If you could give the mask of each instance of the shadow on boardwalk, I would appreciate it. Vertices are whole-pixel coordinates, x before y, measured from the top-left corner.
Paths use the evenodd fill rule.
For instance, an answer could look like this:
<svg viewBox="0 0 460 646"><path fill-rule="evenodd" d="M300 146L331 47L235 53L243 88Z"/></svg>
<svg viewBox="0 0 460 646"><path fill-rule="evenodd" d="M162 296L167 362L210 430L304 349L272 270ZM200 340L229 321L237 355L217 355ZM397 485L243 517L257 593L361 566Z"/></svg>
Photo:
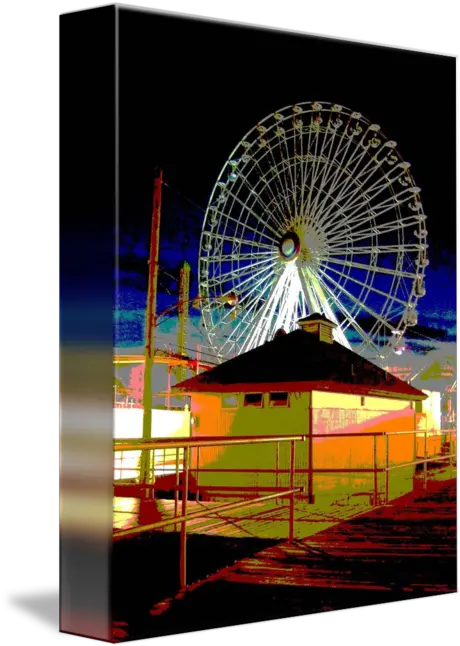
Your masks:
<svg viewBox="0 0 460 646"><path fill-rule="evenodd" d="M440 469L432 474L425 492L417 479L413 492L387 505L338 522L290 544L286 541L190 534L188 540L188 564L189 580L198 582L189 587L185 594L177 595L179 536L175 533L155 533L115 543L112 584L114 619L126 622L129 635L150 634L149 640L157 637L169 644L197 632L218 637L252 632L260 639L288 621L290 631L296 625L303 630L313 619L356 617L377 618L401 616L402 621L413 617L417 626L425 612L449 625L456 615L453 610L458 600L457 583L457 502L456 470Z"/></svg>
<svg viewBox="0 0 460 646"><path fill-rule="evenodd" d="M197 545L192 544L189 559L196 576L200 568L199 551L208 566L210 558L221 569L215 574L189 587L186 592L156 605L154 599L149 615L144 603L142 609L134 604L137 610L117 632L119 640L164 635L374 604L452 592L457 591L456 558L456 480L429 482L427 492L419 489L389 504L324 530L311 537L289 544L285 542L259 541L258 545L252 541L229 543L225 549L212 549L210 541L219 537L195 536ZM154 564L144 563L144 576L152 582L160 574L170 580L176 572L159 572ZM169 559L165 553L165 562L177 564L177 559Z"/></svg>

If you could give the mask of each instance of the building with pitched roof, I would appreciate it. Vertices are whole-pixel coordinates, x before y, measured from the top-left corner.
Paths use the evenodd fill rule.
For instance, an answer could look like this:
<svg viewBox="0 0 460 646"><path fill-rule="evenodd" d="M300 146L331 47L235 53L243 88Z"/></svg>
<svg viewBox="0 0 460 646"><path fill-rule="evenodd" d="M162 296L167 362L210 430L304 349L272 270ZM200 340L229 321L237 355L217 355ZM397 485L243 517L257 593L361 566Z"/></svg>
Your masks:
<svg viewBox="0 0 460 646"><path fill-rule="evenodd" d="M307 434L309 447L297 450L296 462L299 484L304 484L310 458L315 471L315 490L348 491L368 485L369 473L343 473L345 469L372 469L375 455L379 464L386 459L385 437L372 437L371 433L416 431L416 406L426 398L426 394L394 376L334 340L332 332L335 324L320 314L313 314L299 321L299 329L289 333L277 333L273 339L212 369L176 385L173 390L191 396L192 432L193 436L229 436ZM278 457L272 445L222 448L207 447L200 451L198 481L200 487L218 491L219 486L257 489L274 487L273 473L267 472L287 465L287 455L279 455L289 447L280 444ZM389 464L406 463L415 460L416 444L414 435L402 434L389 439ZM259 473L244 472L250 464L259 469Z"/></svg>

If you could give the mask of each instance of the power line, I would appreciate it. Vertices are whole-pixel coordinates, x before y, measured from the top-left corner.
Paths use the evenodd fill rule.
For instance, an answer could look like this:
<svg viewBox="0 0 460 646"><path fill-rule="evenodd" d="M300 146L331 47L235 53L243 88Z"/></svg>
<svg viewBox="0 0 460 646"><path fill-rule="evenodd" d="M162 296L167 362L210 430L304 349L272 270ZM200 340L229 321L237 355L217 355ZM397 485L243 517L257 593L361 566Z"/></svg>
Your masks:
<svg viewBox="0 0 460 646"><path fill-rule="evenodd" d="M190 198L186 196L173 187L169 184L165 182L163 182L163 186L167 187L168 188L179 197L183 199L203 213L205 214L206 213L206 209L199 205Z"/></svg>

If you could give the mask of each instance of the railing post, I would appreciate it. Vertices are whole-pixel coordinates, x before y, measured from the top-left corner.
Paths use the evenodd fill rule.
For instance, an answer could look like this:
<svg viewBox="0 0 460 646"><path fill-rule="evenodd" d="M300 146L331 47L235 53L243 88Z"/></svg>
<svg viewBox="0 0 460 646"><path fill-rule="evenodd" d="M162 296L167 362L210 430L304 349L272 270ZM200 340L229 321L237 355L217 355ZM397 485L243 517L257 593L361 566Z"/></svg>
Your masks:
<svg viewBox="0 0 460 646"><path fill-rule="evenodd" d="M196 454L196 470L195 474L196 482L196 500L198 503L199 497L199 489L198 485L199 473L199 465L200 453L200 449L199 445L196 449L197 453Z"/></svg>
<svg viewBox="0 0 460 646"><path fill-rule="evenodd" d="M180 588L185 590L187 583L186 554L186 547L187 531L186 520L181 520L180 547ZM183 469L182 498L182 506L181 515L186 517L187 511L188 485L190 448L184 446Z"/></svg>
<svg viewBox="0 0 460 646"><path fill-rule="evenodd" d="M385 435L386 444L385 449L385 503L387 504L389 500L389 435L387 432Z"/></svg>
<svg viewBox="0 0 460 646"><path fill-rule="evenodd" d="M275 486L278 491L279 485L279 442L276 442L275 445ZM278 498L275 499L275 504L278 505Z"/></svg>
<svg viewBox="0 0 460 646"><path fill-rule="evenodd" d="M311 427L310 429L308 439L308 501L310 504L314 504L313 479L313 432Z"/></svg>
<svg viewBox="0 0 460 646"><path fill-rule="evenodd" d="M291 492L290 496L289 519L289 541L293 543L294 537L294 506L295 500L294 498L295 494ZM294 488L295 468L295 441L291 439L290 454L290 482L289 487L291 490Z"/></svg>
<svg viewBox="0 0 460 646"><path fill-rule="evenodd" d="M453 463L454 452L453 436L453 432L451 428L449 435L450 436L449 441L449 454L450 454L449 458L449 462L451 471L452 471Z"/></svg>
<svg viewBox="0 0 460 646"><path fill-rule="evenodd" d="M180 449L178 446L176 449L176 457L175 472L176 480L175 478L174 499L174 516L177 517L178 513L179 488L180 478L179 461L179 457ZM177 524L175 524L174 528L177 532Z"/></svg>
<svg viewBox="0 0 460 646"><path fill-rule="evenodd" d="M374 480L374 506L377 506L378 502L378 483L377 460L377 437L375 434L373 437L373 458Z"/></svg>
<svg viewBox="0 0 460 646"><path fill-rule="evenodd" d="M427 473L428 465L427 461L428 459L427 442L427 435L428 431L429 430L425 429L424 434L424 459L423 468L424 472L423 479L423 489L426 490L427 488Z"/></svg>

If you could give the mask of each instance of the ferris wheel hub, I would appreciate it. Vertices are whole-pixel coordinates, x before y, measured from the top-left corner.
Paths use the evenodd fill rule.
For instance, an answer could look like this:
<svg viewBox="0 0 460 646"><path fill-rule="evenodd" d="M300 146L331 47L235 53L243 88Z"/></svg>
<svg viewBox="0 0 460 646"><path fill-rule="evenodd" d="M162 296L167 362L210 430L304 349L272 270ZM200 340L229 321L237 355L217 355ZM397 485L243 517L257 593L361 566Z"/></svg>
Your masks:
<svg viewBox="0 0 460 646"><path fill-rule="evenodd" d="M297 258L300 252L301 248L299 236L294 231L289 231L282 237L279 246L279 252L281 259L285 262L291 262Z"/></svg>

